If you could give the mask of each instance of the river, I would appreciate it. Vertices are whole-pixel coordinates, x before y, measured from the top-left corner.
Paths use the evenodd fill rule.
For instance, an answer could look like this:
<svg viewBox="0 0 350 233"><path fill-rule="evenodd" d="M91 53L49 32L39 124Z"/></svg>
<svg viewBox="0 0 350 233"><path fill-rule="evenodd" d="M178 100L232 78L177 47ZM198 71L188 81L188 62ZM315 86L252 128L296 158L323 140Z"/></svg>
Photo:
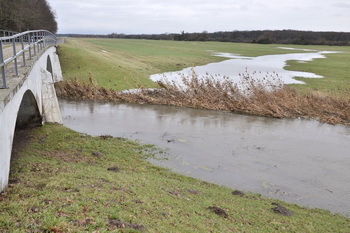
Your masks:
<svg viewBox="0 0 350 233"><path fill-rule="evenodd" d="M152 163L169 168L179 173L229 187L235 189L257 193L270 197L305 206L327 209L334 213L350 216L350 201L349 197L350 189L350 127L334 126L311 120L297 119L276 119L194 109L163 106L132 104L118 104L59 100L64 125L76 131L93 135L111 135L117 137L123 137L143 143L153 144L166 150L166 159L152 159Z"/></svg>

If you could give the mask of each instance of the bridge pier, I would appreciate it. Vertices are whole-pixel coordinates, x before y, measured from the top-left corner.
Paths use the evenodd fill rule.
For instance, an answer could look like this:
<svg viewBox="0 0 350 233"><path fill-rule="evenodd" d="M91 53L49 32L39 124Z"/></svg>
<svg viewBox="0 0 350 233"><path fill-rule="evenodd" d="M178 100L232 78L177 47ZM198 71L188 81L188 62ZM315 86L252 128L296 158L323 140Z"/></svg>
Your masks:
<svg viewBox="0 0 350 233"><path fill-rule="evenodd" d="M50 47L36 58L28 62L27 66L22 69L20 77L10 77L8 81L9 89L0 89L0 192L7 186L9 176L12 147L14 134L16 127L27 127L41 125L46 122L62 123L58 102L54 87L55 82L62 80L62 73L58 56L56 53L56 47Z"/></svg>

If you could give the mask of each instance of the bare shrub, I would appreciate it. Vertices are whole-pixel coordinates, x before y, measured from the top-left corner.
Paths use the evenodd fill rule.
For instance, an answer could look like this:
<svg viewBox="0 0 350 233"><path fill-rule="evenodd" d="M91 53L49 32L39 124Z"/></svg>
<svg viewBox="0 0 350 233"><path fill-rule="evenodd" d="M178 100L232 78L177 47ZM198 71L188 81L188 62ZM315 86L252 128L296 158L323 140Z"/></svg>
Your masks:
<svg viewBox="0 0 350 233"><path fill-rule="evenodd" d="M222 81L216 80L211 77L199 78L195 75L190 78L183 77L181 85L171 82L158 82L160 88L156 89L143 89L137 92L117 92L99 87L91 79L89 83L81 83L76 80L66 81L57 85L57 91L58 95L64 98L77 99L86 99L112 101L120 101L179 106L206 109L226 111L270 117L281 118L309 118L314 119L331 124L339 124L350 125L350 91L345 95L341 97L335 97L330 95L310 94L304 95L299 93L294 89L283 84L277 80L271 81L264 79L257 81L253 79L247 74L243 74L241 83L236 84L226 78Z"/></svg>

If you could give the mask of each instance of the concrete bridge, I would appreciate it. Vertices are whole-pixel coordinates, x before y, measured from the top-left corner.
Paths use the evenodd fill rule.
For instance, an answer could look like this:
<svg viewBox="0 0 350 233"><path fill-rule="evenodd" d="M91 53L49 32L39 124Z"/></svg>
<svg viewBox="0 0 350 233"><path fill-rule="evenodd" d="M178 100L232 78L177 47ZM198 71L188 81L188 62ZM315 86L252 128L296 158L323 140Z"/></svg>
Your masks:
<svg viewBox="0 0 350 233"><path fill-rule="evenodd" d="M59 59L56 50L56 37L50 32L40 30L38 31L30 31L6 37L0 37L0 69L2 78L0 84L0 187L0 192L7 186L9 177L11 156L14 133L16 128L23 128L41 125L47 122L62 122L58 103L54 87L55 82L62 80L62 74Z"/></svg>

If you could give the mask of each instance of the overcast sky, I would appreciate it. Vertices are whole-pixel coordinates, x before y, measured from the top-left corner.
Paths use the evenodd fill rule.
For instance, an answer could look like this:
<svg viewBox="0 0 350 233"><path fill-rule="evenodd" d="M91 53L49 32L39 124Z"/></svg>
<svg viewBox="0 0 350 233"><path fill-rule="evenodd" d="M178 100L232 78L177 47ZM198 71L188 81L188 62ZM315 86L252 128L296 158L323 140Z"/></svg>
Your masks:
<svg viewBox="0 0 350 233"><path fill-rule="evenodd" d="M189 32L207 32L241 30L288 29L322 31L339 31L350 32L350 0L344 0L48 0L52 8L56 12L59 29L57 33L87 33L98 34L121 33L127 34L178 33L182 31Z"/></svg>

